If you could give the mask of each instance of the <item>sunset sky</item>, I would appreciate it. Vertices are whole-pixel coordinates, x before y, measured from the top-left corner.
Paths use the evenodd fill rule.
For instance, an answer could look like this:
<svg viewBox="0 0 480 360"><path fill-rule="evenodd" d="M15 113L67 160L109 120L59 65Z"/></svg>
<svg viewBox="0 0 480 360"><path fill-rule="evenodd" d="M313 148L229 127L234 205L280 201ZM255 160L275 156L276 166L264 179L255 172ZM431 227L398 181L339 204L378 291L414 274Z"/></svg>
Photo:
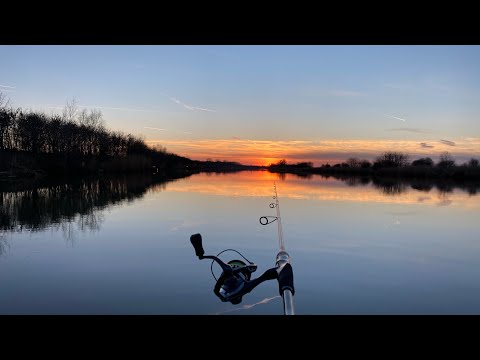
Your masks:
<svg viewBox="0 0 480 360"><path fill-rule="evenodd" d="M317 165L341 161L351 156L372 159L383 151L392 150L404 151L415 157L430 155L435 157L447 150L460 161L480 156L480 46L102 46L0 46L0 90L15 106L48 112L60 112L66 101L75 98L80 107L100 109L109 128L143 136L149 144L160 144L172 152L195 159L232 160L248 164L264 165L286 157L289 162L312 161Z"/></svg>

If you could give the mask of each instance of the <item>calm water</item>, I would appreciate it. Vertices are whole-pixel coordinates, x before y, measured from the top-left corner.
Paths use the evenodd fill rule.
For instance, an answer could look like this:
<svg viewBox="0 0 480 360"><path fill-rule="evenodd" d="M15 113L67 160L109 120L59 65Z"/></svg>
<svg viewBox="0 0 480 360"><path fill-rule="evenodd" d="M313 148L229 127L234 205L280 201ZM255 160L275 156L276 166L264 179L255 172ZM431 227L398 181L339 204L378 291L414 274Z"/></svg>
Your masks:
<svg viewBox="0 0 480 360"><path fill-rule="evenodd" d="M266 281L244 297L241 304L222 303L213 293L215 281L210 272L210 262L196 258L188 237L194 233L201 232L206 253L214 255L227 248L237 249L259 266L254 278L273 265L278 248L276 224L261 226L259 216L274 216L270 206L274 180L279 193L285 244L292 258L296 291L295 304L297 314L434 314L480 313L480 239L479 232L480 198L475 187L444 184L373 183L367 180L350 179L344 181L317 176L302 178L292 175L281 176L265 172L242 172L231 174L202 174L167 182L155 182L151 178L129 177L44 186L37 189L8 189L0 194L0 314L283 314L277 281ZM226 253L224 260L237 258ZM219 268L214 265L214 272L219 275Z"/></svg>

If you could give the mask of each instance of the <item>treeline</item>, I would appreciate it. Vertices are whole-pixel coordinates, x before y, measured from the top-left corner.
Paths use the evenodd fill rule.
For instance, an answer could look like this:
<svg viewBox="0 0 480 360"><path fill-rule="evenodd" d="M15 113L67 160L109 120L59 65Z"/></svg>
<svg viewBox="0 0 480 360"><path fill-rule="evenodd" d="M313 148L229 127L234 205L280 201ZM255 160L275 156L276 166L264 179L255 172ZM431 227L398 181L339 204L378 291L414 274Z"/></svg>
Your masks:
<svg viewBox="0 0 480 360"><path fill-rule="evenodd" d="M399 152L384 152L371 163L369 160L352 157L343 162L331 165L327 163L317 167L313 167L313 163L309 162L303 162L295 164L290 164L284 159L268 167L269 170L275 172L289 172L301 174L309 174L313 173L326 174L341 174L389 176L404 177L441 177L464 178L480 178L480 168L478 159L472 158L468 161L460 165L458 165L452 155L447 152L441 154L438 162L436 163L429 157L420 158L412 161L408 154Z"/></svg>
<svg viewBox="0 0 480 360"><path fill-rule="evenodd" d="M0 92L0 150L4 156L3 167L18 165L18 156L11 156L16 153L41 154L47 154L52 156L45 158L38 157L39 163L51 161L57 162L62 159L64 168L80 167L89 170L96 170L100 169L114 171L150 169L154 166L158 169L180 165L184 166L192 160L168 152L162 147L152 148L146 145L143 139L133 135L107 129L102 118L102 113L97 110L79 110L74 101L67 103L61 115L47 115L43 113L32 111L27 111L9 106ZM12 157L10 163L4 159L8 156Z"/></svg>

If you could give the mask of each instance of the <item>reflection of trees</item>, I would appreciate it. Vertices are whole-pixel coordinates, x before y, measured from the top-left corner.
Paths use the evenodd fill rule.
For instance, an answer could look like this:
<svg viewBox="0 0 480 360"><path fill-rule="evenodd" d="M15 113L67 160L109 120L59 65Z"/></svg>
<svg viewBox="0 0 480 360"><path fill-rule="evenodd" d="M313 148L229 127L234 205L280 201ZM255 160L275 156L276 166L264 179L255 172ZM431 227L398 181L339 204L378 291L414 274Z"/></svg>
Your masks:
<svg viewBox="0 0 480 360"><path fill-rule="evenodd" d="M347 177L343 180L346 182L347 186L355 187L358 186L364 186L369 184L370 183L370 179L367 177L361 177L353 176L351 177Z"/></svg>
<svg viewBox="0 0 480 360"><path fill-rule="evenodd" d="M374 187L381 190L383 194L388 195L399 195L407 191L407 187L406 184L395 180L396 179L389 179L373 178L373 182Z"/></svg>
<svg viewBox="0 0 480 360"><path fill-rule="evenodd" d="M428 192L432 189L434 185L432 182L418 181L414 181L410 184L411 188L412 188L419 191Z"/></svg>
<svg viewBox="0 0 480 360"><path fill-rule="evenodd" d="M151 176L139 175L128 175L130 176L82 180L71 183L59 183L55 185L32 188L24 188L17 191L0 192L0 230L7 231L20 231L24 230L35 231L43 230L47 228L61 229L66 239L73 239L75 230L72 224L76 223L78 229L82 231L98 231L104 220L101 210L116 204L133 201L143 196L150 187L160 184L155 190L160 191L165 189L166 179L156 180Z"/></svg>
<svg viewBox="0 0 480 360"><path fill-rule="evenodd" d="M9 245L6 238L6 235L2 233L0 233L0 255L4 254L9 249Z"/></svg>
<svg viewBox="0 0 480 360"><path fill-rule="evenodd" d="M409 186L410 187L415 190L429 193L434 187L441 193L451 193L455 189L463 190L472 196L478 194L480 187L480 181L475 181L451 178L449 179L429 179L423 178L419 179L415 178L410 179L408 178L383 177L349 176L335 174L333 175L322 175L319 176L327 179L331 177L343 181L349 186L355 187L361 185L368 185L372 181L374 187L378 189L387 195L398 195L407 191Z"/></svg>

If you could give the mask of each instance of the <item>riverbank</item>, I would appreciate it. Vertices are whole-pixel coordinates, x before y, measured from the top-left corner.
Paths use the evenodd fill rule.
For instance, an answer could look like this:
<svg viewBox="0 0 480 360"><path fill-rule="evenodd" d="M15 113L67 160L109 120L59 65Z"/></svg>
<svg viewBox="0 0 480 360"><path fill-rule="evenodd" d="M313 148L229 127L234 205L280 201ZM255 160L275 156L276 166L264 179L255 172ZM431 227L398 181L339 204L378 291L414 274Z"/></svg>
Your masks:
<svg viewBox="0 0 480 360"><path fill-rule="evenodd" d="M444 167L434 166L414 166L394 167L376 168L372 167L366 168L336 167L297 167L294 165L288 165L284 166L272 166L265 168L272 173L289 173L304 177L315 174L330 176L342 176L353 177L357 176L381 178L412 179L427 179L431 180L440 179L467 180L480 180L480 167L474 167L465 165Z"/></svg>

